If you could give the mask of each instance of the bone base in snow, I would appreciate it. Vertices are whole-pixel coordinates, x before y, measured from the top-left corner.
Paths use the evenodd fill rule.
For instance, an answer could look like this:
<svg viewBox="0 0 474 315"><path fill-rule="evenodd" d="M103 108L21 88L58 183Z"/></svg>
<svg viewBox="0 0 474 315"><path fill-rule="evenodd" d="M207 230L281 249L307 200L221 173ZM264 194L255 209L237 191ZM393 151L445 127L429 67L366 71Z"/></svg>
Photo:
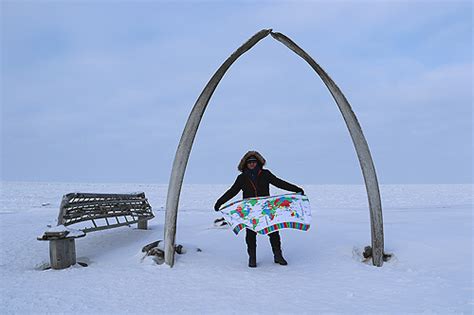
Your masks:
<svg viewBox="0 0 474 315"><path fill-rule="evenodd" d="M142 252L146 254L145 255L142 259L142 261L145 257L149 256L153 256L153 260L158 264L163 264L165 260L164 246L164 242L161 240L159 240L146 245L142 248ZM185 254L188 250L182 245L179 244L175 246L175 252L178 254ZM198 247L197 250L199 252L201 251Z"/></svg>
<svg viewBox="0 0 474 315"><path fill-rule="evenodd" d="M362 254L365 259L371 259L373 255L372 248L371 246L366 246L364 249L364 250L363 254ZM383 255L383 261L386 262L390 260L392 256L392 254L388 254L384 252Z"/></svg>

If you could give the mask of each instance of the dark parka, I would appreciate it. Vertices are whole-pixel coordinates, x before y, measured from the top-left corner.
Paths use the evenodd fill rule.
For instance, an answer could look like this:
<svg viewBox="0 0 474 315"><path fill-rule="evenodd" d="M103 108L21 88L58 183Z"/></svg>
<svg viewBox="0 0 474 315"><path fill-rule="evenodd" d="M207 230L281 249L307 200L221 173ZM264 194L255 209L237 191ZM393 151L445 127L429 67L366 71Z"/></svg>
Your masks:
<svg viewBox="0 0 474 315"><path fill-rule="evenodd" d="M215 207L217 209L223 204L231 199L242 190L244 199L247 198L263 196L269 196L270 192L269 183L277 187L288 191L299 192L304 192L301 188L285 181L277 177L268 170L262 168L266 162L264 158L256 151L249 151L242 158L238 166L238 170L242 172L236 179L234 183L217 201ZM253 155L257 159L260 170L255 181L251 180L250 176L246 174L245 170L246 166L246 160Z"/></svg>

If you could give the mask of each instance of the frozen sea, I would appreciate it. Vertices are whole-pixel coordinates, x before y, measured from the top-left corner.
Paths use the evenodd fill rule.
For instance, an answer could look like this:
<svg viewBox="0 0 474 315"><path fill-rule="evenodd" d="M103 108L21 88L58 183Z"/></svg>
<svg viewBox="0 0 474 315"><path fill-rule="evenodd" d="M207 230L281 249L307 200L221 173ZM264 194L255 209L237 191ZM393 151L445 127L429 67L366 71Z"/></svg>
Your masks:
<svg viewBox="0 0 474 315"><path fill-rule="evenodd" d="M141 184L25 183L1 182L0 231L0 314L82 313L97 314L151 313L156 314L192 313L197 314L335 314L408 314L473 314L473 185L381 185L386 251L394 256L381 269L362 262L358 253L371 243L368 204L364 185L302 185L312 204L313 224L308 232L285 230L281 232L283 251L289 266L274 265L267 236L258 236L257 269L248 269L244 235L235 236L230 230L213 228L212 221L219 216L213 210L214 201L229 187L225 185L184 185L180 201L177 242L189 249L186 254L176 256L175 268L155 264L151 258L142 259L141 247L163 237L164 209L167 185ZM76 241L77 261L87 262L88 267L74 266L64 270L41 270L49 262L48 243L35 240L50 224L54 225L62 195L71 192L100 192L118 193L145 191L156 217L149 223L149 230L139 230L134 226L94 232ZM272 194L283 192L275 189Z"/></svg>

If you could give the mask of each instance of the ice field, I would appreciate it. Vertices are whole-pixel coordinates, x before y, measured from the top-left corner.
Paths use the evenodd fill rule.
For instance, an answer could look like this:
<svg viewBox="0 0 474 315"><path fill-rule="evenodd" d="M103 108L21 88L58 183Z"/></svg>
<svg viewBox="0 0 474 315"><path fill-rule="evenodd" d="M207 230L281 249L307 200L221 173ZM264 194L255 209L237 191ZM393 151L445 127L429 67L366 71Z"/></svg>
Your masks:
<svg viewBox="0 0 474 315"><path fill-rule="evenodd" d="M176 255L177 260L174 268L155 264L151 258L142 259L141 249L145 244L163 238L164 209L167 185L137 184L14 183L3 182L1 188L0 228L1 238L0 275L0 314L79 313L95 314L140 313L166 314L183 313L206 314L243 314L385 313L390 314L423 313L473 313L473 256L472 185L381 185L384 216L385 251L394 255L381 269L361 262L360 252L370 243L369 211L364 185L302 185L311 202L314 222L308 232L289 230L281 231L283 252L289 266L274 265L268 236L258 236L257 269L248 269L244 233L235 236L229 229L213 228L212 221L219 216L213 210L214 201L226 190L227 185L185 185L180 200L177 241L188 249L184 255ZM134 226L94 232L76 241L77 261L88 263L88 267L74 266L64 270L40 270L49 262L48 243L35 240L51 224L55 224L62 195L74 191L115 193L145 191L156 217L149 222L149 230L139 230ZM272 195L282 192L274 189Z"/></svg>

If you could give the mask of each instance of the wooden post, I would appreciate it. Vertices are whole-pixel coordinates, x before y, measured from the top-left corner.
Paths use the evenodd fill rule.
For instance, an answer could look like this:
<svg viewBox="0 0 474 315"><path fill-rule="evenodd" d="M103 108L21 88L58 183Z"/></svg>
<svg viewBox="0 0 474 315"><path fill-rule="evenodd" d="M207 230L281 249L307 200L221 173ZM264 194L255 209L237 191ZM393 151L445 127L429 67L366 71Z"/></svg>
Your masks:
<svg viewBox="0 0 474 315"><path fill-rule="evenodd" d="M74 238L63 238L65 239L50 240L50 261L52 269L62 269L67 268L76 263L75 240Z"/></svg>
<svg viewBox="0 0 474 315"><path fill-rule="evenodd" d="M140 220L139 222L138 220L137 227L139 229L147 230L147 226L148 220Z"/></svg>

